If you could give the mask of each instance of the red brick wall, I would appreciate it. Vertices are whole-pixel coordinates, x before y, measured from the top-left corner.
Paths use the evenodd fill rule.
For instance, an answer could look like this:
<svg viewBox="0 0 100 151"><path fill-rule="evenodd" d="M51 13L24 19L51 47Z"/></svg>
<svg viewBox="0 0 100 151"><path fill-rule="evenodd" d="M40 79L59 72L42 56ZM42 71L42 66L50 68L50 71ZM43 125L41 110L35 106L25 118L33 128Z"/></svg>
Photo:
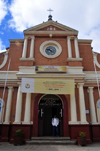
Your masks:
<svg viewBox="0 0 100 151"><path fill-rule="evenodd" d="M77 117L77 121L80 121L80 110L79 97L79 91L77 87L77 85L75 85L75 92L76 104Z"/></svg>
<svg viewBox="0 0 100 151"><path fill-rule="evenodd" d="M5 91L5 93L3 101L5 102L4 113L4 117L3 122L5 119L5 114L7 101L8 93L8 88L6 88ZM3 87L0 87L0 98L2 98L4 89Z"/></svg>
<svg viewBox="0 0 100 151"><path fill-rule="evenodd" d="M91 46L92 45L88 45L83 44L79 45L79 47L80 57L83 58L82 62L83 68L84 66L83 70L86 71L94 71L93 57Z"/></svg>
<svg viewBox="0 0 100 151"><path fill-rule="evenodd" d="M84 94L85 104L86 110L89 110L89 114L86 114L87 122L90 122L91 121L90 114L90 108L89 97L89 93L87 92L88 88L89 87L84 87Z"/></svg>
<svg viewBox="0 0 100 151"><path fill-rule="evenodd" d="M68 102L68 121L72 120L71 119L71 114L70 101L70 95L68 94L66 95L65 96Z"/></svg>
<svg viewBox="0 0 100 151"><path fill-rule="evenodd" d="M18 46L16 43L11 43L10 45L10 49L8 55L8 59L6 65L0 70L4 71L7 70L9 59L10 58L11 58L11 62L9 70L12 71L17 71L20 69L17 67L22 66L33 66L33 61L20 61L20 59L22 56L23 49L23 45L21 42ZM27 57L29 54L29 49L28 47Z"/></svg>
<svg viewBox="0 0 100 151"><path fill-rule="evenodd" d="M76 58L75 49L74 40L71 40L71 46L72 54L72 58Z"/></svg>
<svg viewBox="0 0 100 151"><path fill-rule="evenodd" d="M28 39L27 46L27 51L26 58L29 58L30 56L30 49L31 43L31 39Z"/></svg>
<svg viewBox="0 0 100 151"><path fill-rule="evenodd" d="M67 64L67 60L66 62L68 55L67 44L67 40L68 39L64 38L59 39L61 38L40 38L36 37L35 40L35 65L66 65ZM58 42L61 46L62 47L62 51L61 55L56 58L52 59L47 58L43 56L40 52L40 45L45 41L47 40L53 40Z"/></svg>
<svg viewBox="0 0 100 151"><path fill-rule="evenodd" d="M12 124L15 120L15 117L12 117L15 115L16 109L16 104L17 96L18 88L16 87L12 88L14 89L12 96L11 110L11 114L10 119Z"/></svg>
<svg viewBox="0 0 100 151"><path fill-rule="evenodd" d="M34 55L35 59L35 63L34 65L62 65L77 66L81 66L81 62L69 62L67 65L68 52L67 41L66 37L56 37L56 36L51 38L49 37L42 37L37 36L36 35L35 40L34 51L35 49ZM0 70L4 71L7 70L7 69L9 58L11 58L11 62L10 69L12 71L20 70L17 68L20 66L33 66L33 62L34 61L20 61L21 56L22 58L23 47L23 43L21 43L17 44L16 42L10 44L10 48L8 56L8 59L6 65ZM43 56L40 52L40 46L44 41L48 41L46 40L52 40L56 41L60 44L62 48L62 52L61 55L53 59L50 59ZM91 46L90 44L80 43L79 42L79 47L80 57L83 58L82 62L82 66L85 68L82 70L87 71L94 71L93 58L93 56ZM31 39L28 39L27 52L26 57L28 58L30 54L30 49ZM74 42L75 41L71 40L72 53L72 57L75 58L75 49ZM3 54L1 54L0 57L0 61L2 64L3 58ZM100 62L100 54L96 57L98 58L98 62ZM97 66L97 70L99 70L100 72L100 70Z"/></svg>
<svg viewBox="0 0 100 151"><path fill-rule="evenodd" d="M4 54L2 52L0 55L0 65L1 65L4 59Z"/></svg>

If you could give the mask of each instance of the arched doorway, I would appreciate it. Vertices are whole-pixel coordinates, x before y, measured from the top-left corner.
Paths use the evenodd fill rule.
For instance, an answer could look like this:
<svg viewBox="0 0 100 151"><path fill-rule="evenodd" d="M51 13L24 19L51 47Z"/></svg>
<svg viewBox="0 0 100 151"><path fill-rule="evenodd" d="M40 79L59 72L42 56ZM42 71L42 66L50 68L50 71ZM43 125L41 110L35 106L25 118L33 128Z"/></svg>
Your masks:
<svg viewBox="0 0 100 151"><path fill-rule="evenodd" d="M38 119L38 115L39 113L38 108L39 110L39 106L40 100L45 96L43 94L39 94L35 97L34 104L34 109L33 124L33 131L32 135L33 137L37 137L39 133L38 130L38 126L39 128L38 123L39 125ZM56 95L60 98L61 98L63 106L63 130L62 134L63 132L63 137L69 137L69 133L68 120L68 103L66 98L65 95Z"/></svg>
<svg viewBox="0 0 100 151"><path fill-rule="evenodd" d="M59 118L59 135L62 136L63 134L63 130L62 132L63 128L63 106L61 98L56 95L51 95L49 94L44 96L40 99L38 107L38 136L52 136L52 125L51 123L52 119L54 116L54 115L58 116L56 117Z"/></svg>

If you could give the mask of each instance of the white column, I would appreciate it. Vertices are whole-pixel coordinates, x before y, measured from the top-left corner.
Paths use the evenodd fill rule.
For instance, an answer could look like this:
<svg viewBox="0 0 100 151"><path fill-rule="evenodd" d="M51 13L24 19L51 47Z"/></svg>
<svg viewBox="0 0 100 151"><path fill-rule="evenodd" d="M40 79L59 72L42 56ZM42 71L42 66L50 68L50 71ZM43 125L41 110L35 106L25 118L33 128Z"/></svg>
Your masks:
<svg viewBox="0 0 100 151"><path fill-rule="evenodd" d="M21 124L21 118L22 104L22 97L21 86L19 85L17 96L16 108L15 119L14 124Z"/></svg>
<svg viewBox="0 0 100 151"><path fill-rule="evenodd" d="M85 103L84 96L83 85L85 84L81 83L78 83L79 93L79 100L80 104L79 102L80 106L80 114L81 124L88 124L88 122L86 120L86 114Z"/></svg>
<svg viewBox="0 0 100 151"><path fill-rule="evenodd" d="M68 123L73 124L78 124L77 119L76 109L76 105L75 94L70 94L71 108L71 121Z"/></svg>
<svg viewBox="0 0 100 151"><path fill-rule="evenodd" d="M80 58L78 45L78 41L77 37L74 38L74 42L75 48L76 58Z"/></svg>
<svg viewBox="0 0 100 151"><path fill-rule="evenodd" d="M30 115L31 109L30 111L31 105L31 93L27 93L26 98L25 111L24 121L23 124L30 124Z"/></svg>
<svg viewBox="0 0 100 151"><path fill-rule="evenodd" d="M30 52L30 58L34 58L34 41L35 37L31 37L31 41Z"/></svg>
<svg viewBox="0 0 100 151"><path fill-rule="evenodd" d="M88 87L89 97L90 105L90 109L91 123L93 124L97 124L96 114L95 109L94 99L93 94L93 87Z"/></svg>
<svg viewBox="0 0 100 151"><path fill-rule="evenodd" d="M8 96L7 100L6 111L4 124L9 124L10 122L10 117L11 109L12 97L13 87L7 87L9 88L8 91Z"/></svg>
<svg viewBox="0 0 100 151"><path fill-rule="evenodd" d="M22 58L26 58L27 46L27 37L25 37L24 42L23 51Z"/></svg>
<svg viewBox="0 0 100 151"><path fill-rule="evenodd" d="M71 47L70 37L67 37L67 41L68 49L68 58L72 58L72 54Z"/></svg>

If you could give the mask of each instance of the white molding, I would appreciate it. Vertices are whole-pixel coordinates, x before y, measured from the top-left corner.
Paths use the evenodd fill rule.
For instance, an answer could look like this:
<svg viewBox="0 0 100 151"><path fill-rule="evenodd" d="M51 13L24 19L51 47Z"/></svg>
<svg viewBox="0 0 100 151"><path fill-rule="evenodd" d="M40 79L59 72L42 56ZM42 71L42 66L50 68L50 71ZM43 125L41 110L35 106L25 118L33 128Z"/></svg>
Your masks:
<svg viewBox="0 0 100 151"><path fill-rule="evenodd" d="M78 39L78 42L90 43L91 45L92 41L91 39L90 39Z"/></svg>
<svg viewBox="0 0 100 151"><path fill-rule="evenodd" d="M10 80L17 80L16 73L19 71L10 71L9 70L7 79ZM0 80L5 80L6 78L7 71L0 71Z"/></svg>
<svg viewBox="0 0 100 151"><path fill-rule="evenodd" d="M76 36L77 34L77 33L69 31L28 31L24 32L25 36L27 34L33 34L31 35L35 34L38 35L39 34L48 35L49 37L49 34L56 35L54 34L58 35L61 35L62 37L62 33L64 35L71 35L75 33Z"/></svg>
<svg viewBox="0 0 100 151"><path fill-rule="evenodd" d="M11 122L3 122L4 126L5 124L10 125Z"/></svg>
<svg viewBox="0 0 100 151"><path fill-rule="evenodd" d="M92 83L95 82L96 83L97 82L96 79L95 71L83 71L84 74L85 72L85 78L84 79L85 83L92 82ZM97 72L98 79L100 82L100 71Z"/></svg>
<svg viewBox="0 0 100 151"><path fill-rule="evenodd" d="M20 58L21 61L35 61L35 59L33 58Z"/></svg>
<svg viewBox="0 0 100 151"><path fill-rule="evenodd" d="M28 124L33 125L33 121L27 122L22 121L22 124Z"/></svg>
<svg viewBox="0 0 100 151"><path fill-rule="evenodd" d="M43 42L40 46L40 51L43 56L47 58L54 58L58 57L61 53L62 52L62 48L60 44L58 42L54 41L50 40L52 41L47 41ZM51 46L51 45L56 48L56 53L54 55L50 55L46 54L45 49L47 48L45 47Z"/></svg>
<svg viewBox="0 0 100 151"><path fill-rule="evenodd" d="M22 124L28 125L26 124L31 124L31 122L24 122L23 120Z"/></svg>
<svg viewBox="0 0 100 151"><path fill-rule="evenodd" d="M91 123L91 125L98 125L100 123L97 122L95 123Z"/></svg>
<svg viewBox="0 0 100 151"><path fill-rule="evenodd" d="M67 67L67 74L76 74L74 73L79 74L84 74L85 75L83 72L83 67L71 66L72 67L68 66Z"/></svg>
<svg viewBox="0 0 100 151"><path fill-rule="evenodd" d="M8 57L8 53L9 49L8 51L4 52L4 59L1 65L0 64L0 69L4 67L7 62Z"/></svg>
<svg viewBox="0 0 100 151"><path fill-rule="evenodd" d="M13 122L13 124L22 124L22 122Z"/></svg>
<svg viewBox="0 0 100 151"><path fill-rule="evenodd" d="M59 77L58 78L60 77L65 78L76 78L81 79L85 78L85 73L83 73L83 67L70 67L66 66L67 72L65 73L59 73L61 74L55 73L50 72L52 73L44 73L46 74L42 73L36 73L35 70L35 66L27 66L29 67L25 66L20 66L19 68L19 72L16 73L17 78L27 77L25 78L30 77L30 78L41 77L51 77L49 78L55 77L53 78L57 77L55 78Z"/></svg>
<svg viewBox="0 0 100 151"><path fill-rule="evenodd" d="M75 125L79 124L78 120L77 122L69 121L69 125L71 125L75 124Z"/></svg>
<svg viewBox="0 0 100 151"><path fill-rule="evenodd" d="M97 54L93 52L93 55L95 63L96 64L98 68L100 68L100 64L97 59Z"/></svg>
<svg viewBox="0 0 100 151"><path fill-rule="evenodd" d="M81 122L81 121L78 123L83 124L90 124L86 121L87 122Z"/></svg>
<svg viewBox="0 0 100 151"><path fill-rule="evenodd" d="M67 58L67 62L70 61L82 61L84 59L82 58Z"/></svg>

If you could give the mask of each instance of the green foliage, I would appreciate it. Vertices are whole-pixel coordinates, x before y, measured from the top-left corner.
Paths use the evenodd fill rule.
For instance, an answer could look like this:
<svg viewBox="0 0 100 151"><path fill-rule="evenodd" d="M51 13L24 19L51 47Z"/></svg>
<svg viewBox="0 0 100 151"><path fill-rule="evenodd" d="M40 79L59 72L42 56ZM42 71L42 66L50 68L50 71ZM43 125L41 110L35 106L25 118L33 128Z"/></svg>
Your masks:
<svg viewBox="0 0 100 151"><path fill-rule="evenodd" d="M20 129L16 131L16 135L20 137L22 136L22 129L21 131Z"/></svg>
<svg viewBox="0 0 100 151"><path fill-rule="evenodd" d="M82 138L86 136L86 133L84 132L79 132L79 136L82 137Z"/></svg>

